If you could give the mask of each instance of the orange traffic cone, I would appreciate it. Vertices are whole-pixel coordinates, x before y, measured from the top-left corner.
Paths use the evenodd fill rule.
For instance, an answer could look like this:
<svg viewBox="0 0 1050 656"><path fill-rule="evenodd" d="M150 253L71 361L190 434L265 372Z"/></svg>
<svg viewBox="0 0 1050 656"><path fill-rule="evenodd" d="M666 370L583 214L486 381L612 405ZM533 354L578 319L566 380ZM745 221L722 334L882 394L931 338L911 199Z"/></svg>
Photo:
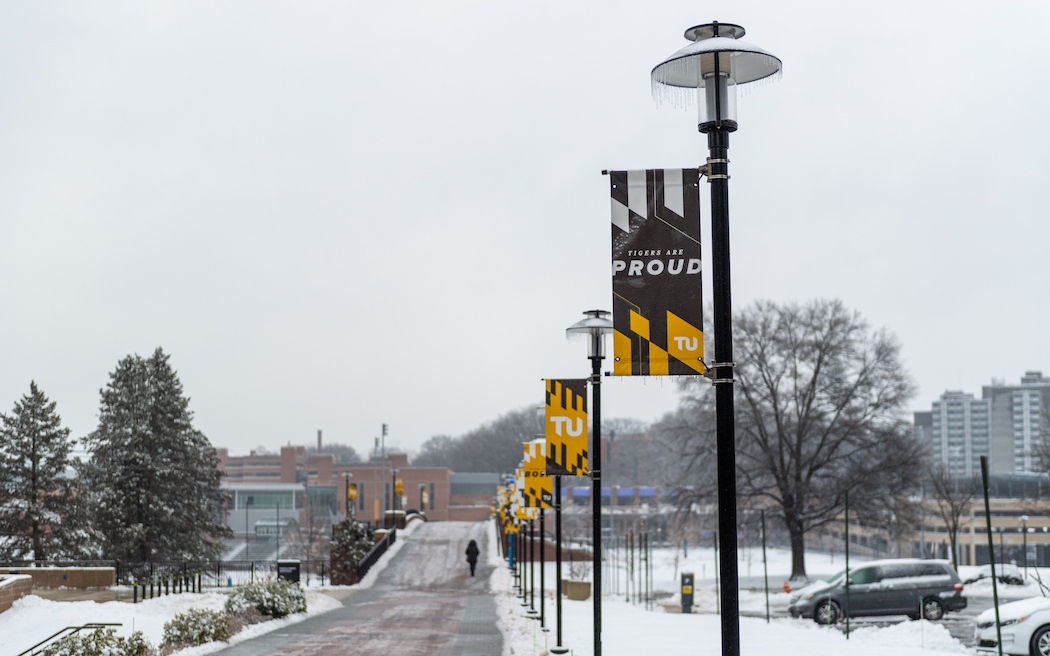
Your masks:
<svg viewBox="0 0 1050 656"><path fill-rule="evenodd" d="M790 593L792 590L790 586L788 581L785 581L783 585L783 592L786 593Z"/></svg>

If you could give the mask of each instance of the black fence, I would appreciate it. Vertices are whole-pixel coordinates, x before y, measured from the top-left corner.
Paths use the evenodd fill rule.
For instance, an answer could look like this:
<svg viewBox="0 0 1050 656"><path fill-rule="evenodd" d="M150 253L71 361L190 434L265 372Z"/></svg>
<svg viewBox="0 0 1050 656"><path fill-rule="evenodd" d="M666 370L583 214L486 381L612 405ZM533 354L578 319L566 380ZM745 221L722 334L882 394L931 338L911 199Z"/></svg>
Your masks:
<svg viewBox="0 0 1050 656"><path fill-rule="evenodd" d="M366 575L369 570L387 550L391 546L396 542L396 537L397 529L394 528L376 544L368 554L359 563L357 569L357 581L359 581Z"/></svg>
<svg viewBox="0 0 1050 656"><path fill-rule="evenodd" d="M114 567L117 585L154 584L159 589L178 589L185 590L197 587L233 587L276 578L278 564L273 560L243 560L131 562L115 560L103 561L99 560L85 561L66 560L60 561L41 561L24 560L0 562L0 573L36 567ZM330 577L330 562L326 559L301 560L301 582L308 587L311 580L323 585Z"/></svg>

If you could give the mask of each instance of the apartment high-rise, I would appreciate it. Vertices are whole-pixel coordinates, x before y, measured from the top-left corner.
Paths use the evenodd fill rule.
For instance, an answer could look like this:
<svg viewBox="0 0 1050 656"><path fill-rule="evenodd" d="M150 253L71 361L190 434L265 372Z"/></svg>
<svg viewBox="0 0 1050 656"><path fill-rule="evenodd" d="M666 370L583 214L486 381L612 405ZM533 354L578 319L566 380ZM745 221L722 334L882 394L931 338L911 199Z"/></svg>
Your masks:
<svg viewBox="0 0 1050 656"><path fill-rule="evenodd" d="M997 474L1040 472L1040 467L1035 452L1047 427L1047 412L1050 408L1050 379L1043 377L1041 371L1027 371L1018 385L1009 385L997 380L983 387L981 400L961 391L948 391L932 404L932 411L914 413L914 429L916 437L929 446L934 462L946 466L952 476L971 476L980 474L980 456L988 456L990 473Z"/></svg>
<svg viewBox="0 0 1050 656"><path fill-rule="evenodd" d="M980 456L989 454L989 402L960 391L946 391L932 406L932 412L915 412L915 422L917 433L930 447L934 462L946 467L951 475L968 477L980 472Z"/></svg>
<svg viewBox="0 0 1050 656"><path fill-rule="evenodd" d="M991 436L992 473L1027 472L1039 471L1039 464L1033 453L1041 442L1047 419L1046 411L1050 408L1050 379L1043 377L1042 371L1026 371L1019 385L1008 385L1001 381L993 380L992 385L982 386L982 397L991 403L992 413Z"/></svg>

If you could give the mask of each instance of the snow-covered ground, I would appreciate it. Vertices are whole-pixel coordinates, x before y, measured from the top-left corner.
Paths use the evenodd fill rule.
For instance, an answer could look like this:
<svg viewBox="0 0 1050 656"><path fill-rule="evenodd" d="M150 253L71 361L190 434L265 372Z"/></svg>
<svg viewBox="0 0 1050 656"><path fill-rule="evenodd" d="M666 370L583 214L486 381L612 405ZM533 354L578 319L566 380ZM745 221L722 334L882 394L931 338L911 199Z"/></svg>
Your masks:
<svg viewBox="0 0 1050 656"><path fill-rule="evenodd" d="M122 623L121 627L113 627L119 635L130 635L134 630L142 631L149 642L156 647L163 641L163 625L179 613L195 608L222 610L228 595L217 592L200 593L186 593L156 598L136 604L115 601L100 603L93 601L57 602L30 595L15 602L12 608L0 615L0 656L10 656L21 652L65 627L82 625L86 623ZM341 605L339 601L319 591L313 590L306 593L307 613L247 627L231 639L232 644L301 621L307 617L328 611ZM209 653L225 647L227 643L214 643L209 651L207 645L180 653L188 655Z"/></svg>
<svg viewBox="0 0 1050 656"><path fill-rule="evenodd" d="M193 608L222 610L230 590L199 593L184 593L155 598L138 603L81 601L75 602L58 602L31 595L16 601L10 610L0 613L0 656L14 656L65 627L82 625L86 623L122 623L121 627L114 627L118 635L126 636L138 629L156 647L163 641L163 626L176 615ZM356 586L311 586L306 590L307 612L247 627L231 638L230 643L212 643L179 652L180 656L196 656L216 652L228 646L290 625L341 606L341 602L326 594L324 590L351 590L371 587L378 575L401 549L404 542L422 522L412 522L406 530L398 531L398 540L370 570L364 579Z"/></svg>
<svg viewBox="0 0 1050 656"><path fill-rule="evenodd" d="M689 549L688 558L672 548L653 549L653 588L667 593L651 611L626 600L623 552L611 554L620 561L615 568L607 564L603 571L602 638L603 654L610 656L630 656L656 649L663 655L720 655L720 617L714 614L716 599L713 582L715 557L713 549ZM911 620L883 628L865 627L853 631L848 642L841 631L818 626L811 621L776 617L768 624L762 617L740 617L741 652L746 653L775 653L779 656L882 656L891 651L897 656L927 656L939 654L975 653L954 637L943 624ZM506 566L497 567L489 584L496 596L498 618L505 638L503 656L541 655L555 645L554 622L554 563L546 564L546 608L548 632L541 632L538 621L526 619L519 599L513 595L511 573ZM577 656L593 654L593 602L564 600L563 605L563 642ZM741 550L738 566L740 577L751 577L758 590L741 585L740 612L764 615L765 595L760 582L763 572L761 548L753 555ZM789 550L771 549L767 551L771 611L786 609L789 595L782 592L783 583L790 577L791 563ZM805 561L810 578L823 578L844 568L842 555L809 553ZM674 612L680 606L679 577L683 571L694 573L697 581L693 615ZM1002 602L1041 594L1038 584L1032 582L1024 586L998 586ZM965 586L967 596L991 596L991 582L983 581ZM501 563L494 541L490 543L489 558ZM576 567L577 574L590 581L589 567ZM963 568L960 574L965 580L976 568ZM1050 569L1040 569L1043 580L1050 582ZM563 578L569 578L569 565L563 565ZM865 562L851 557L851 564ZM1037 570L1029 568L1031 578ZM539 569L535 581L539 585Z"/></svg>

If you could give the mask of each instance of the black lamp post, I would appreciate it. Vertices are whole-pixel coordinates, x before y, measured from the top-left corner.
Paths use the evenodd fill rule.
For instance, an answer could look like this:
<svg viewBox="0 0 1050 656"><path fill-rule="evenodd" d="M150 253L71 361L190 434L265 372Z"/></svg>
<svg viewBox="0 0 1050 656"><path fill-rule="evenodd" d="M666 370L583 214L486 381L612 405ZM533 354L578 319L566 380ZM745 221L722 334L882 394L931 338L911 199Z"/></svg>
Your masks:
<svg viewBox="0 0 1050 656"><path fill-rule="evenodd" d="M715 361L707 365L713 370L716 393L716 430L721 596L722 656L739 656L739 614L737 568L737 533L735 467L735 442L730 267L728 181L728 135L737 129L735 98L736 86L773 76L781 70L781 60L759 48L738 39L746 33L740 25L713 23L691 27L684 36L692 42L655 67L651 74L654 92L671 94L688 89L697 89L699 112L698 129L708 135L709 157L703 171L711 185L712 225L712 282L713 286Z"/></svg>
<svg viewBox="0 0 1050 656"><path fill-rule="evenodd" d="M1024 576L1027 584L1028 557L1027 559L1027 524L1028 516L1021 516L1019 518L1022 524L1023 549L1024 569Z"/></svg>
<svg viewBox="0 0 1050 656"><path fill-rule="evenodd" d="M592 441L589 460L592 480L592 509L593 531L592 529L594 636L594 656L601 656L601 601L602 587L601 564L601 542L602 532L601 509L601 408L600 404L601 362L605 356L603 336L613 331L613 322L606 317L611 313L603 310L591 310L583 313L587 316L565 330L568 336L581 335L588 335L588 356L592 364L592 373L590 379L592 394L591 420L592 426Z"/></svg>
<svg viewBox="0 0 1050 656"><path fill-rule="evenodd" d="M252 504L253 499L253 495L246 495L245 511L246 513L246 548L245 557L247 560L249 556L248 552L249 546L249 527L250 523L249 514L249 509Z"/></svg>

